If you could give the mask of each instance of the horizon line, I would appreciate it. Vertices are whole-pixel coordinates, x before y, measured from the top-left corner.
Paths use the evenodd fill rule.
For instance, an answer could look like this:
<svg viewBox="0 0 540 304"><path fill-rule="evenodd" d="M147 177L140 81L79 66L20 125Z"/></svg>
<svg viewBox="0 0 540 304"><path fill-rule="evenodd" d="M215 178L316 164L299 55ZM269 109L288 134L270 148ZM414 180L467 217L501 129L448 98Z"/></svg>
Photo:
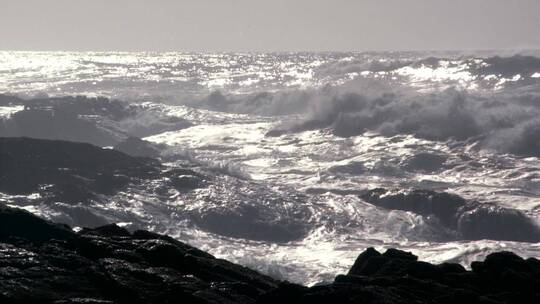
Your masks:
<svg viewBox="0 0 540 304"><path fill-rule="evenodd" d="M107 53L111 52L120 53L177 53L222 54L252 54L256 53L263 54L270 54L274 53L278 54L291 53L393 53L400 52L404 53L409 52L490 52L515 52L513 53L532 51L540 51L540 46L538 47L524 48L516 49L512 48L490 49L476 49L474 48L468 49L388 49L354 50L241 50L229 50L225 51L221 50L134 50L94 50L46 49L35 50L21 49L4 49L0 48L0 52L38 52L91 53Z"/></svg>

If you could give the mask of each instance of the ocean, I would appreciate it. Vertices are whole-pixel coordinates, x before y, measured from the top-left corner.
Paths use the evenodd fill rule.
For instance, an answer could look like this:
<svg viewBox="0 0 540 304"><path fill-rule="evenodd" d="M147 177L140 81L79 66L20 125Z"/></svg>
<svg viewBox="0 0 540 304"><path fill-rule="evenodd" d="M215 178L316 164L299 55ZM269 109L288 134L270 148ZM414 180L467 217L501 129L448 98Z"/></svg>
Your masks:
<svg viewBox="0 0 540 304"><path fill-rule="evenodd" d="M114 222L130 229L142 228L169 235L215 255L280 278L309 285L330 280L347 270L361 251L368 247L409 250L427 262L458 262L466 265L495 251L510 250L524 256L540 258L540 52L530 51L517 54L486 52L241 53L42 52L0 51L0 93L28 99L47 99L66 96L104 97L121 102L137 113L113 120L103 117L84 117L107 129L134 135L161 147L160 157L165 166L195 168L210 182L192 191L158 192L160 181L152 181L86 204L42 204L38 193L23 197L0 193L0 200L43 217L78 227ZM23 105L1 104L0 120L6 121L24 109ZM175 128L152 127L173 124L177 118L187 123Z"/></svg>

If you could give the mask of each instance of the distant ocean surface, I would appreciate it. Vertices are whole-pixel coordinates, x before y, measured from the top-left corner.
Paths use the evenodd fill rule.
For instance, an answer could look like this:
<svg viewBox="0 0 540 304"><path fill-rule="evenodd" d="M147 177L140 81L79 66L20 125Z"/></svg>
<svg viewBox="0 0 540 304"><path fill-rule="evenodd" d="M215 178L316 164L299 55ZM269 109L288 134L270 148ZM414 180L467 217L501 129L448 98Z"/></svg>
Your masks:
<svg viewBox="0 0 540 304"><path fill-rule="evenodd" d="M525 256L540 257L540 243L524 231L513 239L498 240L474 236L486 229L504 235L506 231L523 229L522 222L540 225L540 52L532 51L515 54L492 52L268 53L221 53L31 52L0 51L0 93L32 98L82 95L107 97L136 105L151 114L139 116L139 123L150 124L161 117L180 117L194 124L188 128L146 135L145 140L166 145L165 154L171 167L190 161L215 176L213 184L187 194L175 194L164 204L148 189L134 189L90 206L44 206L38 202L19 206L46 218L79 226L77 214L88 213L109 222L166 233L216 255L254 268L277 277L308 284L330 279L349 268L359 252L370 246L380 249L394 247L410 251L429 262L457 261L466 264L493 251L510 250ZM419 189L456 194L475 204L441 216L446 211L418 210L417 206L395 207L390 199L407 197ZM0 106L0 119L8 119L22 107ZM0 199L16 206L17 199L0 193ZM378 201L369 197L379 187ZM258 230L256 237L244 231ZM230 227L220 233L219 225Z"/></svg>

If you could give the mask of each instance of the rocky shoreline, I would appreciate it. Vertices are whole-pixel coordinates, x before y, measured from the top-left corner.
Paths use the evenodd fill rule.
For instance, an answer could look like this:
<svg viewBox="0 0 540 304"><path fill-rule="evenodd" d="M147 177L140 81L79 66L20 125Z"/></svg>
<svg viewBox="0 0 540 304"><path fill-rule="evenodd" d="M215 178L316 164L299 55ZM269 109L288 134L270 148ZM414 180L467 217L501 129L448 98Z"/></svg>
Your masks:
<svg viewBox="0 0 540 304"><path fill-rule="evenodd" d="M0 303L272 303L458 303L538 303L540 299L540 261L534 258L524 259L510 252L491 253L483 262L473 262L469 271L459 264L446 264L435 265L420 261L413 254L395 249L389 249L382 254L370 247L360 254L347 274L338 275L332 283L308 287L276 280L245 267L223 260L169 237L141 230L131 233L115 224L75 232L67 226L46 221L20 209L0 206Z"/></svg>

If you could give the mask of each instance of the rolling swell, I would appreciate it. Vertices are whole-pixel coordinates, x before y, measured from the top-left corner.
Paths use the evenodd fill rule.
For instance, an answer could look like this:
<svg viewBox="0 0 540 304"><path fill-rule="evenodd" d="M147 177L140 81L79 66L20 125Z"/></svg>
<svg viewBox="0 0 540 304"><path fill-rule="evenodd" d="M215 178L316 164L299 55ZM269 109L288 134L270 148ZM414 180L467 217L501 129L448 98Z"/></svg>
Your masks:
<svg viewBox="0 0 540 304"><path fill-rule="evenodd" d="M147 109L143 106L101 97L93 98L82 96L74 96L47 98L24 99L9 95L0 95L0 106L10 107L17 106L23 106L23 110L16 112L7 117L0 117L0 136L7 137L30 137L34 138L73 141L90 143L99 146L113 146L131 137L142 137L166 131L182 129L193 125L186 120L178 117L166 116L161 113Z"/></svg>
<svg viewBox="0 0 540 304"><path fill-rule="evenodd" d="M461 238L468 240L477 240L484 239L529 242L540 242L540 227L535 222L520 211L506 208L489 203L482 203L466 200L459 196L449 193L426 190L398 191L394 192L381 188L368 191L360 196L366 201L374 205L390 209L409 211L425 216L434 216L445 226L458 232Z"/></svg>
<svg viewBox="0 0 540 304"><path fill-rule="evenodd" d="M517 74L527 77L540 70L540 58L529 55L517 54L510 56L470 56L457 54L453 56L438 55L419 58L407 58L407 56L398 59L390 60L386 58L367 60L365 58L348 61L344 61L332 62L318 67L317 72L320 76L328 77L339 75L346 75L352 73L360 73L366 71L378 73L380 72L389 73L397 72L404 68L418 69L424 67L432 69L451 68L461 72L466 72L470 74L474 80L480 80L488 75L496 75L504 77L511 77Z"/></svg>

